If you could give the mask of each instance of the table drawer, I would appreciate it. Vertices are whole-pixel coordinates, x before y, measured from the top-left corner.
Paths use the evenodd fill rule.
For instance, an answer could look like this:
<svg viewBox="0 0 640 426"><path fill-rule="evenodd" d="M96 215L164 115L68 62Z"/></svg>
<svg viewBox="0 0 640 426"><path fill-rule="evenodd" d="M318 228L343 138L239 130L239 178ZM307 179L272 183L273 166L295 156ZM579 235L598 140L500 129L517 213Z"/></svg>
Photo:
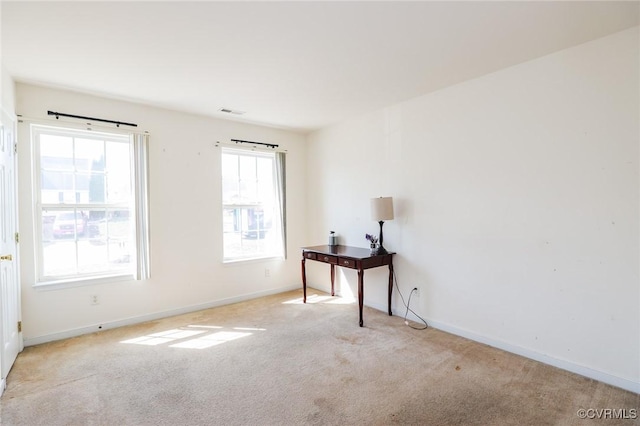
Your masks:
<svg viewBox="0 0 640 426"><path fill-rule="evenodd" d="M308 259L315 260L317 255L315 254L317 253L309 252L305 252L304 251L303 256Z"/></svg>
<svg viewBox="0 0 640 426"><path fill-rule="evenodd" d="M338 262L338 258L335 256L326 255L322 254L317 254L316 260L320 261L321 262L333 264L337 264Z"/></svg>
<svg viewBox="0 0 640 426"><path fill-rule="evenodd" d="M356 263L357 262L353 259L348 259L342 258L341 260L340 258L339 264L340 266L350 268L355 269L357 268Z"/></svg>
<svg viewBox="0 0 640 426"><path fill-rule="evenodd" d="M391 262L391 257L390 255L387 255L383 256L377 256L366 259L362 261L364 269L366 269L387 265Z"/></svg>

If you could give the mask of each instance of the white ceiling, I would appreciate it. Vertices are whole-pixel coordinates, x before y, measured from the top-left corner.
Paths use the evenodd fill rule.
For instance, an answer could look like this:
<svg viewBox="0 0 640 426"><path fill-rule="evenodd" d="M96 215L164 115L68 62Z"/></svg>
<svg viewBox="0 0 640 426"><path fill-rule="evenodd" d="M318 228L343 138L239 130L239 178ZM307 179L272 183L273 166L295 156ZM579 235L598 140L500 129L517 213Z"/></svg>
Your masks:
<svg viewBox="0 0 640 426"><path fill-rule="evenodd" d="M263 2L2 2L2 63L15 80L64 88L200 114L226 118L230 116L217 111L222 107L246 111L240 120L306 132L327 126L353 116L402 101L637 25L640 13L639 2L482 2L391 2Z"/></svg>

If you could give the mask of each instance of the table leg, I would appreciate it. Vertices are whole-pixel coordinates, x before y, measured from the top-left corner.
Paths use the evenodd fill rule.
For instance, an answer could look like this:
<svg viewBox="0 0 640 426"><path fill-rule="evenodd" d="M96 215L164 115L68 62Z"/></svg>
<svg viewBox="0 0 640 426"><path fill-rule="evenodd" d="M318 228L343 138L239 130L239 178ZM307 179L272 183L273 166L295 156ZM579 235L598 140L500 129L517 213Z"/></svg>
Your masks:
<svg viewBox="0 0 640 426"><path fill-rule="evenodd" d="M305 259L304 255L301 262L301 265L302 281L303 287L303 303L306 303L306 293L307 287L306 278Z"/></svg>
<svg viewBox="0 0 640 426"><path fill-rule="evenodd" d="M331 296L335 296L335 291L334 287L335 279L335 265L333 264L331 264Z"/></svg>
<svg viewBox="0 0 640 426"><path fill-rule="evenodd" d="M391 307L392 301L393 279L393 271L394 273L393 268L392 260L389 264L389 268L388 299L388 312L389 316L392 316L392 311Z"/></svg>
<svg viewBox="0 0 640 426"><path fill-rule="evenodd" d="M363 288L364 270L359 268L358 273L358 290L359 312L359 326L363 328Z"/></svg>

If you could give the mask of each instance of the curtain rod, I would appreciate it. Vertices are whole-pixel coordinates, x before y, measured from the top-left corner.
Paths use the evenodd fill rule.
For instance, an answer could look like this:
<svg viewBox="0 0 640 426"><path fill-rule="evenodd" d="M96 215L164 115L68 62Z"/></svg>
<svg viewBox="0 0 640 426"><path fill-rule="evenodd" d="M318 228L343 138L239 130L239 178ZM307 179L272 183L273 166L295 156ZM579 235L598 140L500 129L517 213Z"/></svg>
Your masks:
<svg viewBox="0 0 640 426"><path fill-rule="evenodd" d="M255 142L243 140L235 139L231 139L231 142L240 143L244 143L249 144L266 146L270 148L276 148L280 146L276 144L265 143L261 142Z"/></svg>
<svg viewBox="0 0 640 426"><path fill-rule="evenodd" d="M51 111L47 111L48 115L54 115L58 120L60 116L61 117L65 117L81 119L116 124L117 127L124 125L128 126L137 127L137 124L117 121L97 118L69 114Z"/></svg>
<svg viewBox="0 0 640 426"><path fill-rule="evenodd" d="M277 152L286 153L289 151L286 149L275 149L271 147L260 146L258 145L254 145L246 147L252 151L273 152ZM214 146L217 147L226 147L238 149L246 149L243 147L238 146L238 143L228 142L215 141Z"/></svg>

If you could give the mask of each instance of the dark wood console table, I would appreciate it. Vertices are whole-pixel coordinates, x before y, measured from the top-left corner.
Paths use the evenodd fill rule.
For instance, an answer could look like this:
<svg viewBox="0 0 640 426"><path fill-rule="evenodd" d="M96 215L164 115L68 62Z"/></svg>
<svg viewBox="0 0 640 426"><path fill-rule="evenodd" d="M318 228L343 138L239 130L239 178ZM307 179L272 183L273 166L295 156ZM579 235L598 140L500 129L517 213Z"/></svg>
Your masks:
<svg viewBox="0 0 640 426"><path fill-rule="evenodd" d="M358 276L359 326L363 327L363 304L364 270L367 269L388 265L389 270L388 289L388 314L392 316L391 305L391 301L393 285L393 267L392 258L395 253L391 252L383 255L372 255L369 249L339 245L334 246L320 245L322 246L303 247L301 264L303 288L303 302L306 303L306 287L307 289L305 262L308 259L330 264L331 266L331 295L335 297L335 265L358 270Z"/></svg>

